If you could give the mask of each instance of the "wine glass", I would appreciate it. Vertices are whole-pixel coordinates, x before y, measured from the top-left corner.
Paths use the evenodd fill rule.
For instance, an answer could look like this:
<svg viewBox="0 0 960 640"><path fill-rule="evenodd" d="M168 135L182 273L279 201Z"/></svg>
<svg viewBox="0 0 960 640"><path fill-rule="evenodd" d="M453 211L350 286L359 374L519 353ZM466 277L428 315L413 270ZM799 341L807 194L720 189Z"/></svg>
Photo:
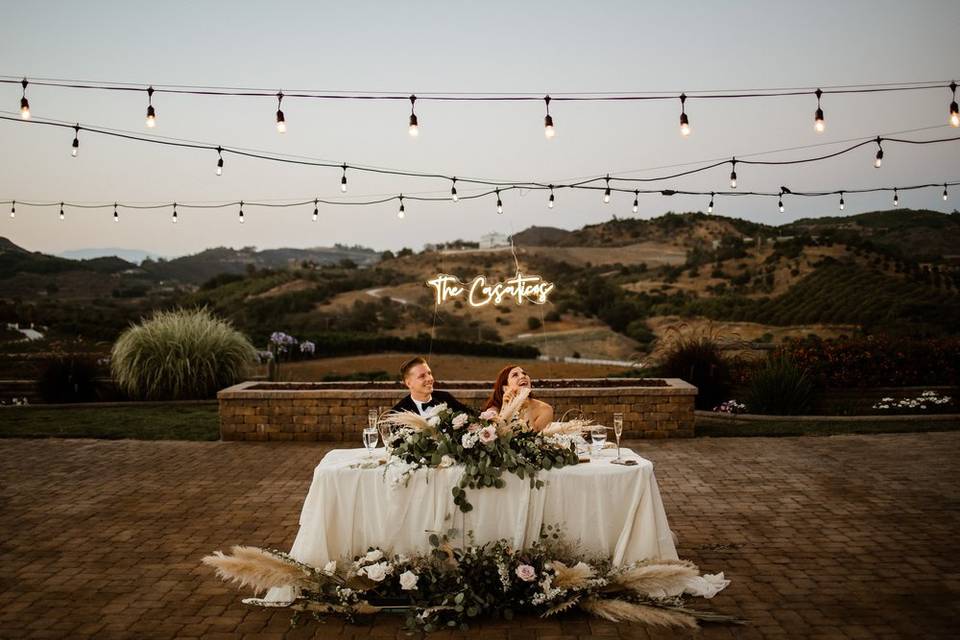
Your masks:
<svg viewBox="0 0 960 640"><path fill-rule="evenodd" d="M613 412L613 426L617 444L617 459L613 462L621 463L620 440L623 428L623 412Z"/></svg>
<svg viewBox="0 0 960 640"><path fill-rule="evenodd" d="M590 428L591 440L595 451L595 455L600 456L604 445L606 441L606 427L597 425Z"/></svg>
<svg viewBox="0 0 960 640"><path fill-rule="evenodd" d="M371 450L376 447L379 437L379 432L377 427L379 418L377 410L372 409L368 411L368 426L363 429L363 441L367 451L367 459L372 457Z"/></svg>

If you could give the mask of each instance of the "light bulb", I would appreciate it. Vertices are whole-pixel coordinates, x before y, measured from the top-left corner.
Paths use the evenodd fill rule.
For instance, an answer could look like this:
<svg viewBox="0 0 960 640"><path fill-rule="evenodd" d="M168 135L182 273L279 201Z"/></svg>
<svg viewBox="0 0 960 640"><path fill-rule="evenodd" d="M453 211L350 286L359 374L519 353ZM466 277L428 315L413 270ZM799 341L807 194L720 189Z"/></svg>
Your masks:
<svg viewBox="0 0 960 640"><path fill-rule="evenodd" d="M113 214L113 219L115 223L119 223L119 217L117 209L117 205L115 202Z"/></svg>
<svg viewBox="0 0 960 640"><path fill-rule="evenodd" d="M403 201L403 197L401 194L399 197L400 204L397 216L400 220L405 218L405 207Z"/></svg>
<svg viewBox="0 0 960 640"><path fill-rule="evenodd" d="M153 106L148 106L146 121L146 126L149 128L154 128L156 124L156 119L155 110Z"/></svg>
<svg viewBox="0 0 960 640"><path fill-rule="evenodd" d="M898 193L897 189L894 189L893 204L894 207L897 207L899 204L899 200Z"/></svg>
<svg viewBox="0 0 960 640"><path fill-rule="evenodd" d="M733 158L731 162L732 170L730 176L730 188L735 189L737 186L737 175L735 170L737 161Z"/></svg>
<svg viewBox="0 0 960 640"><path fill-rule="evenodd" d="M278 100L278 109L276 113L276 125L278 133L285 133L287 129L284 115L281 106L283 96L282 92L278 92L277 96Z"/></svg>
<svg viewBox="0 0 960 640"><path fill-rule="evenodd" d="M456 178L454 177L452 181L451 194L451 198L453 202L458 202L459 198L456 188Z"/></svg>
<svg viewBox="0 0 960 640"><path fill-rule="evenodd" d="M176 204L174 204L173 209L171 222L175 225L178 221L178 216L176 208Z"/></svg>
<svg viewBox="0 0 960 640"><path fill-rule="evenodd" d="M843 194L841 193L839 204L839 208L841 211L844 210L845 206L844 197L843 199Z"/></svg>
<svg viewBox="0 0 960 640"><path fill-rule="evenodd" d="M817 100L817 108L815 112L815 121L814 128L817 133L821 133L825 130L824 113L820 104L822 93L821 89L818 88L815 93Z"/></svg>
<svg viewBox="0 0 960 640"><path fill-rule="evenodd" d="M23 88L23 92L22 97L20 103L20 110L21 118L25 120L30 120L31 116L28 100L25 95L25 91L28 84L28 82L25 77L21 82Z"/></svg>
<svg viewBox="0 0 960 640"><path fill-rule="evenodd" d="M500 195L499 189L496 190L497 199L496 203L497 213L502 215L503 211L503 204Z"/></svg>
<svg viewBox="0 0 960 640"><path fill-rule="evenodd" d="M60 203L59 218L61 221L65 219L64 208L64 203L62 202Z"/></svg>
<svg viewBox="0 0 960 640"><path fill-rule="evenodd" d="M960 127L960 109L956 100L956 93L957 85L954 81L949 86L953 95L953 99L949 107L950 116L949 117L949 124L953 127Z"/></svg>
<svg viewBox="0 0 960 640"><path fill-rule="evenodd" d="M611 197L610 179L608 175L605 179L606 185L605 190L603 196L603 201L605 204L610 203Z"/></svg>
<svg viewBox="0 0 960 640"><path fill-rule="evenodd" d="M73 157L77 157L78 156L79 146L79 141L77 137L75 137L72 144L71 156Z"/></svg>
<svg viewBox="0 0 960 640"><path fill-rule="evenodd" d="M222 176L223 170L223 161L222 157L218 159L218 161L216 171L216 175L218 176Z"/></svg>
<svg viewBox="0 0 960 640"><path fill-rule="evenodd" d="M544 97L546 112L544 120L544 134L546 139L551 139L555 137L556 133L552 116L549 112L549 106L551 99L549 95Z"/></svg>
<svg viewBox="0 0 960 640"><path fill-rule="evenodd" d="M418 125L418 120L416 114L412 114L410 115L408 131L410 136L414 137L418 137L419 132Z"/></svg>
<svg viewBox="0 0 960 640"><path fill-rule="evenodd" d="M347 166L345 163L342 168L343 168L343 172L340 185L340 189L342 193L347 193L347 181L346 172Z"/></svg>
<svg viewBox="0 0 960 640"><path fill-rule="evenodd" d="M714 207L714 202L713 195L711 195L711 198L708 205L707 210L708 213L713 213Z"/></svg>
<svg viewBox="0 0 960 640"><path fill-rule="evenodd" d="M635 191L635 198L633 202L633 205L632 210L634 214L638 213L639 209L638 195L638 191Z"/></svg>
<svg viewBox="0 0 960 640"><path fill-rule="evenodd" d="M10 218L15 218L16 216L15 205L15 201L13 201L11 208L10 214Z"/></svg>
<svg viewBox="0 0 960 640"><path fill-rule="evenodd" d="M553 209L555 204L555 197L553 193L551 193L548 200L548 208Z"/></svg>
<svg viewBox="0 0 960 640"><path fill-rule="evenodd" d="M882 164L883 155L883 150L881 146L881 139L878 137L876 141L878 148L875 158L874 167L876 168L880 168Z"/></svg>
<svg viewBox="0 0 960 640"><path fill-rule="evenodd" d="M680 130L681 134L685 137L690 135L691 131L687 115L683 112L680 119Z"/></svg>
<svg viewBox="0 0 960 640"><path fill-rule="evenodd" d="M778 208L781 213L783 213L785 209L784 210L784 205L782 199L782 197L778 202Z"/></svg>
<svg viewBox="0 0 960 640"><path fill-rule="evenodd" d="M318 200L315 200L315 207L313 211L312 217L312 221L315 222L318 220Z"/></svg>
<svg viewBox="0 0 960 640"><path fill-rule="evenodd" d="M947 186L948 185L944 184L944 190L942 194L942 197L943 201L947 201L948 197L948 193Z"/></svg>
<svg viewBox="0 0 960 640"><path fill-rule="evenodd" d="M242 224L245 222L243 208L243 202L241 201L239 208L239 223Z"/></svg>

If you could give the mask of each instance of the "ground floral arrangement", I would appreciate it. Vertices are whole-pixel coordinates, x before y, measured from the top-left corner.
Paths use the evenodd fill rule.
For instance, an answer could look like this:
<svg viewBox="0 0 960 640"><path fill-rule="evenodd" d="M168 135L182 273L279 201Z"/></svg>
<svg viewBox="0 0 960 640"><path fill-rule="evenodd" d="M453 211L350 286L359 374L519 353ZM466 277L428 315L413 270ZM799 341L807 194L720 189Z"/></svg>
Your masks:
<svg viewBox="0 0 960 640"><path fill-rule="evenodd" d="M885 397L871 407L877 410L897 411L898 410L925 410L951 404L951 397L946 395L939 395L936 391L928 390L922 392L919 396L896 399L891 397Z"/></svg>
<svg viewBox="0 0 960 640"><path fill-rule="evenodd" d="M451 411L445 404L430 408L423 416L409 412L394 413L384 418L391 431L383 435L389 452L385 474L392 486L406 483L412 473L421 468L443 468L459 464L464 466L464 473L458 485L452 489L454 503L465 513L472 509L465 490L487 487L501 488L506 485L501 475L508 472L529 480L532 488L539 488L543 483L536 478L538 471L578 464L576 443L586 422L580 421L552 424L539 433L531 430L523 416L522 408L530 389L523 389L516 397L506 402L500 411L490 409L476 417L464 412Z"/></svg>
<svg viewBox="0 0 960 640"><path fill-rule="evenodd" d="M696 628L700 621L741 623L737 618L689 607L689 596L711 598L730 583L721 574L702 576L696 566L686 561L644 561L614 568L608 560L584 560L558 529L547 525L537 541L525 550L513 549L506 539L480 545L471 542L459 549L452 546L458 531L429 534L430 552L414 556L390 555L378 548L370 548L366 554L348 560L332 561L321 568L301 563L282 552L242 546L232 547L231 556L218 552L203 559L221 578L260 592L273 587L294 586L298 594L293 604L295 626L301 615L341 614L353 621L359 616L385 611L405 612L407 628L431 631L449 628L467 629L471 620L494 617L510 620L519 613L548 617L574 608L614 622L637 622L657 626Z"/></svg>

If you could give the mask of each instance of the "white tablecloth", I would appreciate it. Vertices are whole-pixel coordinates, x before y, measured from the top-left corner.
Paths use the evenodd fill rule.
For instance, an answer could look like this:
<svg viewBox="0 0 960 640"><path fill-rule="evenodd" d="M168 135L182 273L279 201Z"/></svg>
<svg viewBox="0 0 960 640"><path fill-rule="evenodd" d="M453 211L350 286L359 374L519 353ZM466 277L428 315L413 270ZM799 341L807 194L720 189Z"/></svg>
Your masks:
<svg viewBox="0 0 960 640"><path fill-rule="evenodd" d="M463 467L415 471L406 486L392 488L384 478L384 468L354 468L367 457L365 448L330 451L315 469L313 481L301 512L299 532L290 553L295 559L320 567L330 560L359 555L375 545L389 552L409 554L429 550L428 531L442 532L452 528L473 532L477 544L506 537L517 548L523 548L537 539L543 524L561 524L568 540L579 543L584 555L610 557L615 565L646 559L678 559L651 462L623 448L623 456L637 460L637 466L611 465L615 452L607 450L590 462L538 473L546 485L540 489L531 489L528 481L504 472L505 488L467 489L467 497L474 509L463 515L453 503L451 489L458 484ZM266 600L292 600L291 589L271 589ZM384 457L384 449L377 449L373 456Z"/></svg>

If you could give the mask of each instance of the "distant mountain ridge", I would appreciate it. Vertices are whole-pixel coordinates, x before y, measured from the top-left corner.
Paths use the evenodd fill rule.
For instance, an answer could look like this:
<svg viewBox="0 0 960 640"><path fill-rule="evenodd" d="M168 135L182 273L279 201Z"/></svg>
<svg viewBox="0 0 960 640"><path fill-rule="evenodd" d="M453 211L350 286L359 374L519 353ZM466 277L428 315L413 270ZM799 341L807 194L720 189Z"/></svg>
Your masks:
<svg viewBox="0 0 960 640"><path fill-rule="evenodd" d="M131 263L138 264L147 259L151 259L155 260L163 256L138 249L110 248L85 248L60 252L57 256L67 259L74 260L86 260L107 257L116 257Z"/></svg>

